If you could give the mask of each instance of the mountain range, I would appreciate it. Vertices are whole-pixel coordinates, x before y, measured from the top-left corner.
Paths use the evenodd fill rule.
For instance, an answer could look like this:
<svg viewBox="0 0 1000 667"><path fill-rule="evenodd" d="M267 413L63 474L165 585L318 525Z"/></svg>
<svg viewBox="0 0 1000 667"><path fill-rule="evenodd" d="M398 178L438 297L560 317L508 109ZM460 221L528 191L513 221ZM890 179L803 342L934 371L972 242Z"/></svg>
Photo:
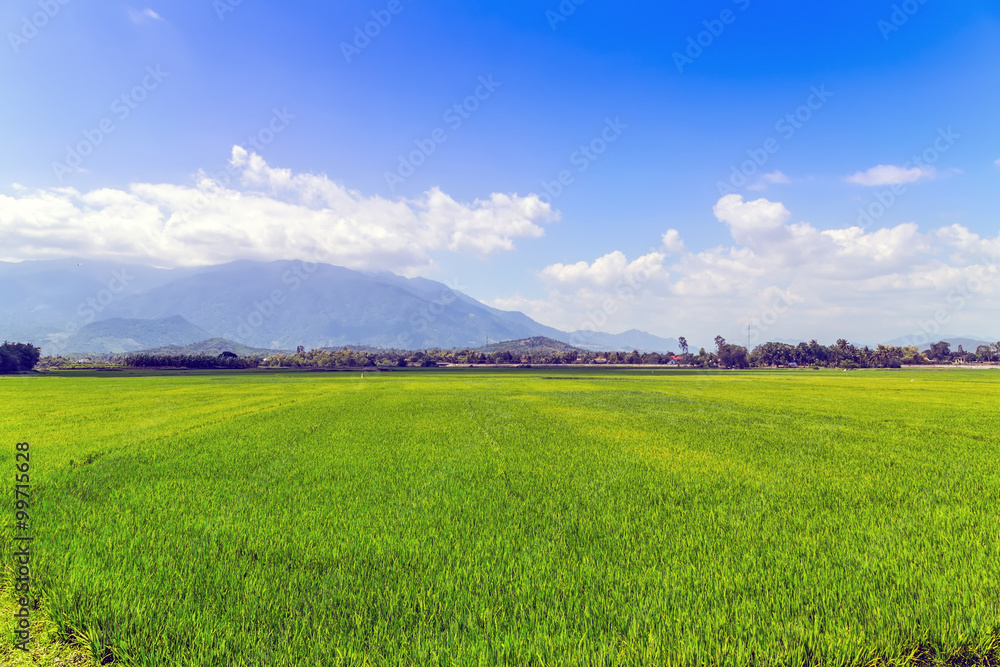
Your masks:
<svg viewBox="0 0 1000 667"><path fill-rule="evenodd" d="M284 350L363 345L403 349L480 347L487 343L543 336L583 349L604 350L677 351L678 341L635 330L614 334L583 331L566 332L540 324L520 312L495 309L441 283L423 278L406 278L387 272L361 272L331 265L286 261L267 262L239 261L222 265L168 269L75 259L0 263L0 338L29 342L43 348L43 354L124 352L186 345L213 338L225 338L253 348Z"/></svg>
<svg viewBox="0 0 1000 667"><path fill-rule="evenodd" d="M887 345L894 345L903 347L911 345L915 345L922 350L928 348L931 342L945 341L949 343L952 352L956 352L960 346L965 352L975 352L978 346L983 345L989 345L998 341L989 341L967 335L938 334L931 336L925 335L914 335L901 337L888 342Z"/></svg>
<svg viewBox="0 0 1000 667"><path fill-rule="evenodd" d="M679 351L679 342L634 329L619 334L585 331L565 332L539 323L522 313L495 309L439 282L423 278L406 278L387 272L361 272L331 265L286 261L267 262L239 261L223 265L169 269L77 259L0 263L0 339L33 343L43 349L43 354L112 353L185 346L223 338L256 350L288 350L355 345L403 349L481 347L488 343L545 337L585 350L658 352ZM933 340L946 340L969 351L989 341L981 337L938 334ZM914 340L912 336L888 340L887 344L928 346L930 341Z"/></svg>

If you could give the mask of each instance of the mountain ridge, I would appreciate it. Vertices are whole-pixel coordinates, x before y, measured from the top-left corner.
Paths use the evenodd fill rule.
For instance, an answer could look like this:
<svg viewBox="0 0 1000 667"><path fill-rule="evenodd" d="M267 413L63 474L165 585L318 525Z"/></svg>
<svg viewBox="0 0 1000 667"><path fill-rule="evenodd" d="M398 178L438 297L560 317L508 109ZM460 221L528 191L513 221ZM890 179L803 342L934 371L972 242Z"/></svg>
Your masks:
<svg viewBox="0 0 1000 667"><path fill-rule="evenodd" d="M665 351L677 350L677 341L634 330L622 333L564 332L542 324L517 311L500 311L441 283L425 278L408 278L387 272L362 272L336 266L288 260L269 262L239 261L213 266L170 269L81 260L49 260L0 264L0 282L9 289L0 290L0 337L32 341L48 354L129 352L192 343L211 338L225 338L254 349L294 349L364 345L401 349L481 347L487 338L495 341L514 340L543 336L584 349Z"/></svg>

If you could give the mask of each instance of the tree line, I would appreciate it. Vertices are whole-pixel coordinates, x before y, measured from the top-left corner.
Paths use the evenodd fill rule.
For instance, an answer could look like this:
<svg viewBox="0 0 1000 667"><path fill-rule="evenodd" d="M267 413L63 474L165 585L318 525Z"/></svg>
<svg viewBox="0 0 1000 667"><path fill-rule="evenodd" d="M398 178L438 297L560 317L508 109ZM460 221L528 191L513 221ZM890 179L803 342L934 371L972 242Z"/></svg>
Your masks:
<svg viewBox="0 0 1000 667"><path fill-rule="evenodd" d="M838 339L833 345L825 346L814 340L793 345L775 342L763 343L748 351L746 347L729 343L722 336L716 336L714 350L710 352L702 348L696 353L691 352L685 338L679 338L681 350L677 353L605 351L539 351L482 353L471 349L450 350L434 349L420 351L343 349L302 351L294 354L275 354L261 361L261 365L267 367L304 367L337 368L390 367L453 365L512 364L570 365L585 364L632 365L679 365L703 368L739 368L797 366L849 368L898 368L905 365L964 362L1000 362L1000 343L980 346L975 353L965 352L960 345L957 351L951 352L949 343L941 341L922 351L916 346L893 346L879 345L875 348L854 346L845 339Z"/></svg>
<svg viewBox="0 0 1000 667"><path fill-rule="evenodd" d="M932 363L988 363L1000 360L1000 343L979 346L976 352L966 352L960 344L953 353L947 340L934 343L924 351L913 345L903 347L879 345L874 349L867 347L859 348L840 338L833 346L820 346L815 340L794 346L778 343L767 343L754 349L750 356L755 365L786 365L793 363L801 365L834 366L852 368L897 368L903 365L914 365Z"/></svg>
<svg viewBox="0 0 1000 667"><path fill-rule="evenodd" d="M40 360L41 350L28 343L13 343L5 341L0 348L0 373L5 374L32 371Z"/></svg>
<svg viewBox="0 0 1000 667"><path fill-rule="evenodd" d="M254 368L260 366L260 359L256 357L241 357L232 352L227 351L216 356L205 354L181 354L173 355L165 354L135 353L124 356L121 362L125 367L134 368L176 368L199 369L231 369L236 370Z"/></svg>
<svg viewBox="0 0 1000 667"><path fill-rule="evenodd" d="M301 347L297 353L276 353L263 358L253 356L241 357L230 351L219 355L134 353L125 355L107 355L97 364L104 367L209 369L431 367L442 365L674 365L701 368L722 368L785 367L796 366L849 368L890 368L931 363L1000 363L1000 343L978 346L975 352L964 350L960 345L954 352L947 341L936 342L924 351L915 346L896 346L858 347L841 338L832 345L824 346L814 340L793 345L775 342L764 343L751 349L730 343L718 335L712 352L702 348L696 353L691 351L685 338L679 338L680 351L663 353L631 351L561 351L546 349L514 352L507 350L486 353L471 349L388 350L369 348L315 349L307 352ZM7 373L30 370L38 364L41 350L29 344L5 343L0 349L0 372ZM48 367L74 367L73 361L47 357Z"/></svg>

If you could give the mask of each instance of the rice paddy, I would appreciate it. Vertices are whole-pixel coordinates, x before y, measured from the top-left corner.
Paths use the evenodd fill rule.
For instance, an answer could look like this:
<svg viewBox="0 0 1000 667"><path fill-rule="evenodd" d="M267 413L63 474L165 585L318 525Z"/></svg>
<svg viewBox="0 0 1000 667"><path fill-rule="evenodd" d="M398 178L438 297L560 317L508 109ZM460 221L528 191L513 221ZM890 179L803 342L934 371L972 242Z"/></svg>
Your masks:
<svg viewBox="0 0 1000 667"><path fill-rule="evenodd" d="M996 664L1000 636L1000 372L713 372L576 370L313 373L67 374L0 379L0 417L12 467L15 442L29 441L32 448L33 583L56 636L103 661L126 665L826 665ZM5 597L10 598L11 559L5 559ZM11 544L13 509L1 537ZM9 631L0 658L14 655Z"/></svg>

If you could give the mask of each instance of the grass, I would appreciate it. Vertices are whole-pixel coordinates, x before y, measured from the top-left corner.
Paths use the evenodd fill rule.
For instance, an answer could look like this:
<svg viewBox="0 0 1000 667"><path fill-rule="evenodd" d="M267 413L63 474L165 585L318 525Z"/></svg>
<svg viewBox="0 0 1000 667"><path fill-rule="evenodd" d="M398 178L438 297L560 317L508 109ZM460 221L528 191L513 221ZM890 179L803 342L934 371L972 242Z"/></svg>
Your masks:
<svg viewBox="0 0 1000 667"><path fill-rule="evenodd" d="M32 442L34 576L53 635L94 656L126 665L493 665L840 665L996 664L1000 640L1000 375L957 371L708 373L549 369L529 372L473 371L305 374L60 374L0 379L0 417L9 442ZM0 664L13 655L9 630L1 628Z"/></svg>

